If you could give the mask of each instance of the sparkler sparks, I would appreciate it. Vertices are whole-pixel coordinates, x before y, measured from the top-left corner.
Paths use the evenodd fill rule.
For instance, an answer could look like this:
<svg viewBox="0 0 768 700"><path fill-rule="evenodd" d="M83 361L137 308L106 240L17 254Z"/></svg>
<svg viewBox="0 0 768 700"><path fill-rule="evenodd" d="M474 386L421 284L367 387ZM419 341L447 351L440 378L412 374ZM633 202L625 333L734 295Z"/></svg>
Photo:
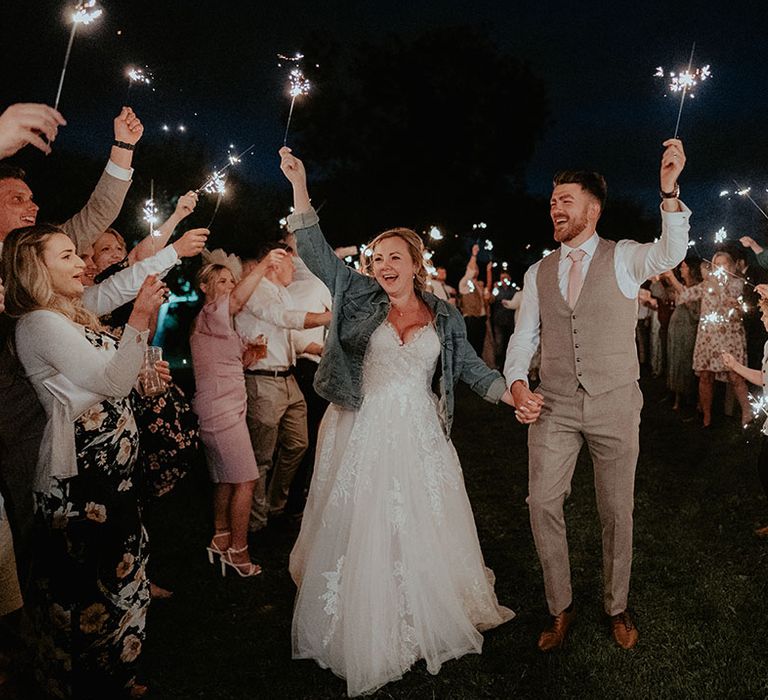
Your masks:
<svg viewBox="0 0 768 700"><path fill-rule="evenodd" d="M145 69L133 67L129 67L126 71L127 76L130 84L138 83L146 85L150 85L152 82L152 74L147 68L146 72Z"/></svg>
<svg viewBox="0 0 768 700"><path fill-rule="evenodd" d="M695 50L695 42L692 47L687 69L676 73L671 71L667 74L661 66L657 67L654 76L663 79L669 78L668 88L671 93L681 93L680 103L674 135L674 139L678 137L680 122L684 103L686 96L695 97L694 89L701 83L712 77L710 66L706 65L701 68L694 68L692 64Z"/></svg>
<svg viewBox="0 0 768 700"><path fill-rule="evenodd" d="M758 418L762 414L768 416L768 396L756 397L750 393L748 396L750 405L752 409L754 418Z"/></svg>
<svg viewBox="0 0 768 700"><path fill-rule="evenodd" d="M432 226L429 232L429 238L434 241L440 241L444 239L444 235L438 227Z"/></svg>
<svg viewBox="0 0 768 700"><path fill-rule="evenodd" d="M736 185L737 189L735 193L739 196L746 197L760 212L768 220L768 214L763 209L753 198L750 193L751 191L751 187L742 187L736 180L732 180L735 185Z"/></svg>
<svg viewBox="0 0 768 700"><path fill-rule="evenodd" d="M97 6L97 0L85 0L85 1L78 3L72 16L72 20L75 25L79 24L88 25L94 21L103 14L103 10Z"/></svg>
<svg viewBox="0 0 768 700"><path fill-rule="evenodd" d="M727 231L722 226L714 235L714 241L716 244L723 243L727 238Z"/></svg>
<svg viewBox="0 0 768 700"><path fill-rule="evenodd" d="M293 112L297 97L305 96L310 93L311 83L305 76L299 65L304 56L297 52L293 57L288 57L278 53L278 58L284 61L288 61L294 63L295 67L290 70L289 77L289 93L291 100L287 122L284 137L284 145L287 145L287 140ZM281 62L277 66L282 67Z"/></svg>

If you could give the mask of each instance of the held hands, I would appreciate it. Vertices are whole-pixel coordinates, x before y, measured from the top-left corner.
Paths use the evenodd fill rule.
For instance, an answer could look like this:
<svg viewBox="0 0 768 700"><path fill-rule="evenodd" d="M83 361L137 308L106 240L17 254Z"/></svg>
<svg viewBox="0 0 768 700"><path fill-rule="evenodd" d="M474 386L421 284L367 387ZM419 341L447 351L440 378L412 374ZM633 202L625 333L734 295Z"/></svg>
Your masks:
<svg viewBox="0 0 768 700"><path fill-rule="evenodd" d="M660 174L660 187L662 192L673 192L677 184L679 176L685 165L686 159L682 143L679 139L669 139L663 142L665 149L662 155Z"/></svg>
<svg viewBox="0 0 768 700"><path fill-rule="evenodd" d="M9 106L0 116L0 159L10 157L29 143L46 154L51 154L50 144L54 141L57 135L58 127L66 125L66 121L58 111L44 104L20 103ZM47 143L42 137L47 137Z"/></svg>
<svg viewBox="0 0 768 700"><path fill-rule="evenodd" d="M190 215L194 210L198 201L198 196L196 192L192 191L188 191L185 195L181 195L176 206L174 214L180 221Z"/></svg>
<svg viewBox="0 0 768 700"><path fill-rule="evenodd" d="M180 258L191 257L198 255L203 251L209 234L209 230L204 228L199 228L195 229L191 229L185 233L177 241L172 244Z"/></svg>
<svg viewBox="0 0 768 700"><path fill-rule="evenodd" d="M294 187L303 185L306 186L306 172L302 161L292 154L291 148L284 146L278 150L281 160L280 167L283 173Z"/></svg>
<svg viewBox="0 0 768 700"><path fill-rule="evenodd" d="M532 392L523 381L517 380L512 385L510 389L512 400L512 404L515 408L515 414L518 421L523 424L532 424L539 418L544 402L543 397L539 394Z"/></svg>
<svg viewBox="0 0 768 700"><path fill-rule="evenodd" d="M141 122L130 107L123 107L120 114L114 119L114 132L115 140L131 144L135 144L139 141L143 134L144 128Z"/></svg>

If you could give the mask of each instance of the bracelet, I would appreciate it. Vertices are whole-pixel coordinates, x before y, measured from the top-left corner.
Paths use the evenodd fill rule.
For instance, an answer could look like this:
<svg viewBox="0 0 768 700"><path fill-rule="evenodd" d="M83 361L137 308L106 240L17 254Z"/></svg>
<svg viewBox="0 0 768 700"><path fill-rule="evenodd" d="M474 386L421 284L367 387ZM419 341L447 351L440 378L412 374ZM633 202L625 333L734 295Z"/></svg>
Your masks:
<svg viewBox="0 0 768 700"><path fill-rule="evenodd" d="M680 193L680 189L679 184L675 183L675 185L672 192L667 193L660 189L660 195L662 199L674 199L678 198Z"/></svg>
<svg viewBox="0 0 768 700"><path fill-rule="evenodd" d="M113 146L119 148L131 151L135 151L135 144L131 144L123 141L116 140L113 142Z"/></svg>

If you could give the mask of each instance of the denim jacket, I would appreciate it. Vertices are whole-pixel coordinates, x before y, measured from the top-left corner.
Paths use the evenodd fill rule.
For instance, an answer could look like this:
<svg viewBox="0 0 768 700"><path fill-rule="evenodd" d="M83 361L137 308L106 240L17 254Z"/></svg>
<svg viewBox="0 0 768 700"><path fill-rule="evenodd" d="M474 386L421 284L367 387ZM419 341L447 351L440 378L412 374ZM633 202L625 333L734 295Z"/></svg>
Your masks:
<svg viewBox="0 0 768 700"><path fill-rule="evenodd" d="M385 321L390 310L389 297L374 278L361 274L343 263L327 243L320 229L317 214L313 211L288 216L288 228L296 234L298 253L307 266L329 289L333 298L332 319L320 364L315 377L315 389L320 396L347 409L358 409L362 402L362 376L364 357L369 340L375 329ZM505 381L500 373L487 367L468 342L464 320L456 308L429 293L422 293L422 298L432 312L441 345L441 355L433 383L439 390L438 410L445 434L449 437L453 419L455 386L460 378L486 400L497 404L505 390Z"/></svg>

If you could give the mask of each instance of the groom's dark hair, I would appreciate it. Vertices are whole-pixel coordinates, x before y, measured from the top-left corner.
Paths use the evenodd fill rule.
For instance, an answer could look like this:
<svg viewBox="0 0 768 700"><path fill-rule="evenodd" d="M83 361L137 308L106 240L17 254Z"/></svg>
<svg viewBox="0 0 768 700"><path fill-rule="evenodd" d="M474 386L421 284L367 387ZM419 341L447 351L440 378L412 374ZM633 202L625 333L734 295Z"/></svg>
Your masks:
<svg viewBox="0 0 768 700"><path fill-rule="evenodd" d="M553 186L568 184L576 184L580 185L582 189L594 196L598 201L600 205L601 213L604 209L607 196L607 184L603 176L596 172L567 170L558 172L554 177L553 182Z"/></svg>

